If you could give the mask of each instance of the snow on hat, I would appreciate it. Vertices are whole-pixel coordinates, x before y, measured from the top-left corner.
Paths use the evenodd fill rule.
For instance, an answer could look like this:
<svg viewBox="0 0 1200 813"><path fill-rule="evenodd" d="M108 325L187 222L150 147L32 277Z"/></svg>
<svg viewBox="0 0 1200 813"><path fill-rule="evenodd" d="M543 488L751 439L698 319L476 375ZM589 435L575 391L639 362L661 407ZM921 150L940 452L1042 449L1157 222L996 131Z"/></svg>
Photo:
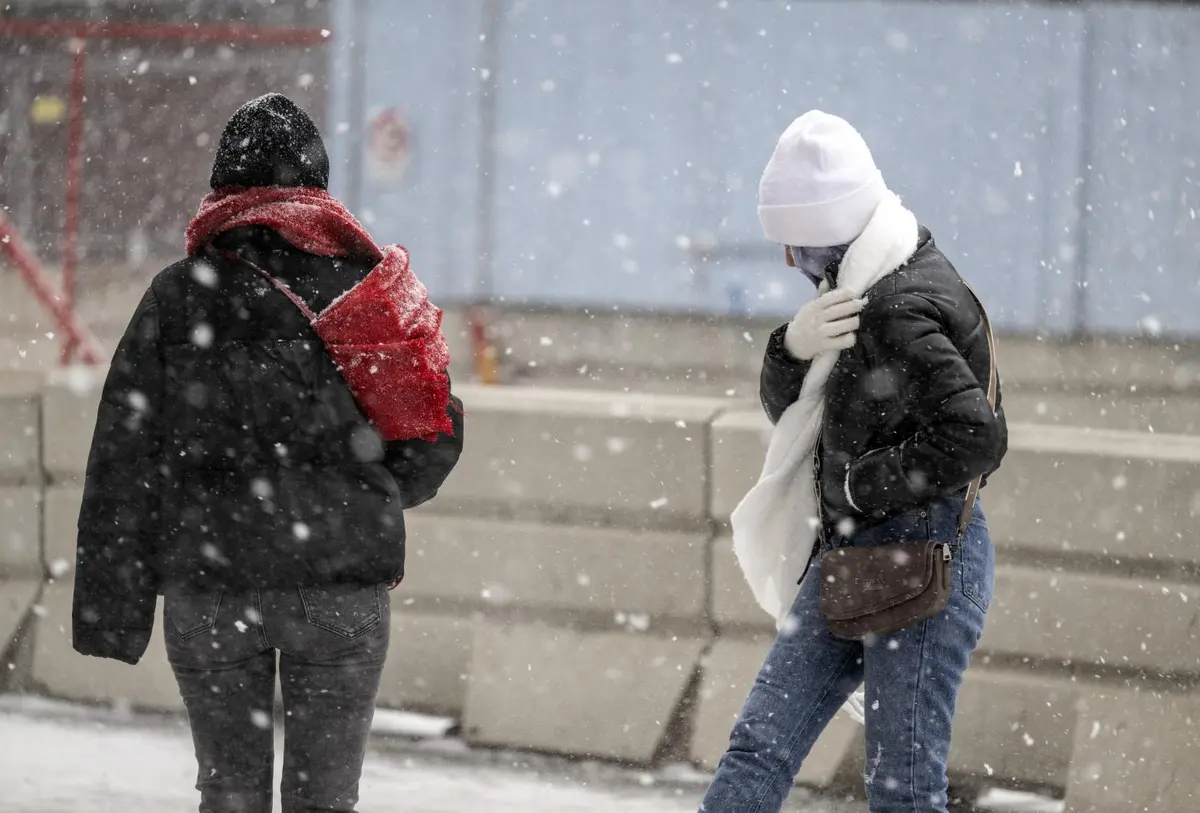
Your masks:
<svg viewBox="0 0 1200 813"><path fill-rule="evenodd" d="M328 185L329 161L317 127L310 117L290 99L278 93L269 93L245 104L234 113L224 130L218 148L210 181L211 188L215 190L230 186L260 187L273 186L315 187L325 189Z"/></svg>
<svg viewBox="0 0 1200 813"><path fill-rule="evenodd" d="M840 117L813 110L794 120L781 136L761 178L759 189L758 214L767 238L774 242L790 246L815 248L849 244L860 235L888 190L865 141L855 128Z"/></svg>

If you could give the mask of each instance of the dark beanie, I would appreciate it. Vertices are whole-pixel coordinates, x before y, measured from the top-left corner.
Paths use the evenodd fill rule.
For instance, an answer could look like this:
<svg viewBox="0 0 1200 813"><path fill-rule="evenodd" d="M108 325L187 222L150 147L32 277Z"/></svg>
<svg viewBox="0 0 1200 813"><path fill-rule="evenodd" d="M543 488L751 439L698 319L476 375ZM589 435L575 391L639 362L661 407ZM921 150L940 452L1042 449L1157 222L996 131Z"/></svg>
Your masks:
<svg viewBox="0 0 1200 813"><path fill-rule="evenodd" d="M235 112L222 132L209 185L215 190L230 186L260 187L267 186L283 186L328 188L329 162L321 137L312 119L287 97L277 93L269 93L245 104Z"/></svg>

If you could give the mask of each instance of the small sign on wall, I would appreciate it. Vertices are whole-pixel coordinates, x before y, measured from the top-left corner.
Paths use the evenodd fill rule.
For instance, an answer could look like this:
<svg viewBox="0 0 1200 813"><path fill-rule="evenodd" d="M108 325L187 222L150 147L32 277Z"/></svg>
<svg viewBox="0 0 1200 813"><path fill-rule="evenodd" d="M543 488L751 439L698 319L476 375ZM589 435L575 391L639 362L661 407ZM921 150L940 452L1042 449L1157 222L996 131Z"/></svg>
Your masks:
<svg viewBox="0 0 1200 813"><path fill-rule="evenodd" d="M37 95L32 102L30 112L30 117L33 123L39 125L48 125L61 123L65 117L67 108L66 101L61 97L50 95Z"/></svg>
<svg viewBox="0 0 1200 813"><path fill-rule="evenodd" d="M412 140L411 129L406 117L397 108L385 108L374 114L368 122L366 143L368 180L376 184L397 185L404 181L412 158Z"/></svg>

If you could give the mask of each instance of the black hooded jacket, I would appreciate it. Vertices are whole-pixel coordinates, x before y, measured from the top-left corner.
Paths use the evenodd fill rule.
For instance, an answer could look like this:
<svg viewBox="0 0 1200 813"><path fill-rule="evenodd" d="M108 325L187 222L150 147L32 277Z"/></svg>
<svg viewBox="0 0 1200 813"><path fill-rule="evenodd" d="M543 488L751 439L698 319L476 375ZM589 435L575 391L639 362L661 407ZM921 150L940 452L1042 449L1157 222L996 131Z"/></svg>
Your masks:
<svg viewBox="0 0 1200 813"><path fill-rule="evenodd" d="M977 476L994 473L1007 451L1007 429L998 393L995 413L987 404L986 390L991 362L981 309L948 259L938 249L928 231L922 228L916 253L907 265L887 276L868 291L855 347L842 352L826 386L826 406L817 464L826 529L831 532L846 517L862 528L963 489ZM774 424L798 397L810 363L793 358L784 344L785 324L770 336L761 375L760 394L764 408Z"/></svg>
<svg viewBox="0 0 1200 813"><path fill-rule="evenodd" d="M73 626L75 648L82 653L137 662L150 638L157 593L174 584L205 590L238 590L346 582L372 584L400 579L404 566L404 510L432 499L456 463L463 447L463 414L457 398L449 408L455 431L432 442L417 440L385 443L363 414L318 337L296 306L253 269L223 257L225 250L237 253L275 274L318 313L369 273L372 261L317 256L298 250L269 228L247 227L224 232L212 242L217 251L185 259L159 273L142 299L114 355L103 390L87 471L79 524ZM274 159L231 160L214 170L214 185L323 185L328 172L313 174L312 122L288 101L279 96L249 112L266 138L246 142L244 108L233 120L231 142L274 145ZM288 132L305 134L305 151L280 148ZM218 155L231 156L224 139Z"/></svg>

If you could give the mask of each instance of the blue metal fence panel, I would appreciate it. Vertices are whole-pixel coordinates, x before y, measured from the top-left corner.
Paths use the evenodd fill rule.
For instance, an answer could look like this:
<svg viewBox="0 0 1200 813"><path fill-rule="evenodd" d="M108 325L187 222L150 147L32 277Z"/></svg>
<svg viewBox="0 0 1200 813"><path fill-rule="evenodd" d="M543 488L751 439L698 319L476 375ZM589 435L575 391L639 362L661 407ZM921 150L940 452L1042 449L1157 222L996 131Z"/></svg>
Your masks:
<svg viewBox="0 0 1200 813"><path fill-rule="evenodd" d="M687 307L702 304L679 244L689 231L703 185L697 166L709 140L695 96L694 74L668 60L677 49L687 50L690 14L677 3L649 2L562 3L552 0L506 3L498 76L502 92L497 126L496 229L495 269L497 293L508 300L571 304Z"/></svg>
<svg viewBox="0 0 1200 813"><path fill-rule="evenodd" d="M1089 188L1090 207L1086 237L1087 268L1084 325L1095 330L1197 335L1200 331L1200 104L1200 14L1197 10L1153 6L1096 12L1092 40L1094 59Z"/></svg>
<svg viewBox="0 0 1200 813"><path fill-rule="evenodd" d="M481 35L487 2L339 0L330 115L336 156L345 164L357 121L349 119L348 28L352 1L367 15L365 87L367 112L396 106L412 118L416 157L403 183L366 183L361 208L379 235L411 242L423 274L438 295L599 308L628 307L785 315L807 296L806 284L761 237L754 205L758 177L778 134L795 115L814 106L845 115L863 131L887 177L990 303L997 323L1009 329L1059 331L1079 328L1130 331L1143 324L1198 334L1194 166L1200 111L1190 83L1200 64L1193 40L1200 35L1200 10L1148 7L925 3L872 0L731 0L703 5L690 0L607 0L603 3L563 3L552 0L492 0L497 11L494 132L481 139L479 109ZM1136 266L1145 283L1132 292L1124 267ZM492 239L479 243L483 213L491 211ZM481 183L480 158L486 148L495 171Z"/></svg>
<svg viewBox="0 0 1200 813"><path fill-rule="evenodd" d="M508 3L501 61L503 100L499 125L497 292L516 300L780 313L792 312L808 293L804 284L763 241L755 214L755 186L777 135L794 116L813 106L840 113L861 127L894 189L902 193L991 302L998 324L1031 329L1041 313L1039 284L1050 224L1064 219L1054 208L1071 202L1051 179L1073 156L1043 134L1062 114L1060 77L1071 78L1078 55L1076 11L838 0L732 3L725 9L679 0L611 0L603 4L563 4L549 0ZM695 248L715 247L709 267L700 265Z"/></svg>
<svg viewBox="0 0 1200 813"><path fill-rule="evenodd" d="M480 145L478 106L481 0L338 0L332 17L335 25L327 131L331 133L332 189L343 197L350 191L356 128L361 128L363 185L356 212L379 242L400 242L410 249L415 267L434 295L442 300L470 297L475 273L479 199L478 160ZM383 168L376 166L380 150L372 150L372 124L398 120L407 125L408 155ZM357 114L352 109L354 72L351 61L362 57L364 109ZM365 41L355 48L356 14L364 14Z"/></svg>

